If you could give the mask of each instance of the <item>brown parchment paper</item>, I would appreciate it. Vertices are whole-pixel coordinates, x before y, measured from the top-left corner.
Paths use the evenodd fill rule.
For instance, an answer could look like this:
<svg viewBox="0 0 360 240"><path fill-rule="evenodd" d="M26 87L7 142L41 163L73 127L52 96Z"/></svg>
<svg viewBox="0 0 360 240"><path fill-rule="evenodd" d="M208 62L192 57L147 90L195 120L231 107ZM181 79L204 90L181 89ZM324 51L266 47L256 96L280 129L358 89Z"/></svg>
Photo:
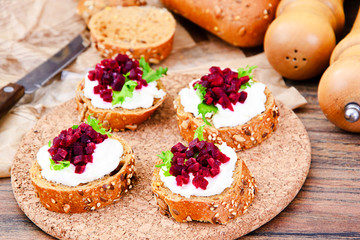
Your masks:
<svg viewBox="0 0 360 240"><path fill-rule="evenodd" d="M85 24L76 12L77 0L64 0L60 1L50 0L0 0L0 86L16 81L55 53L86 28ZM177 24L173 50L169 57L159 64L169 68L169 73L206 73L209 67L215 65L223 67L230 67L235 69L249 65L258 65L255 76L258 80L267 84L273 92L277 100L285 102L287 106L293 109L306 103L304 99L295 88L287 88L281 76L272 69L263 53L247 58L240 49L233 47L214 37L210 37L208 41L195 43L189 34L181 25ZM36 91L34 95L25 97L4 117L0 121L0 177L9 177L11 164L15 153L24 134L30 130L41 116L52 108L74 97L76 83L82 79L88 68L92 68L101 58L93 47L91 47L81 54L74 63L67 67L63 74L55 76L49 84ZM148 0L149 5L162 6L158 0Z"/></svg>

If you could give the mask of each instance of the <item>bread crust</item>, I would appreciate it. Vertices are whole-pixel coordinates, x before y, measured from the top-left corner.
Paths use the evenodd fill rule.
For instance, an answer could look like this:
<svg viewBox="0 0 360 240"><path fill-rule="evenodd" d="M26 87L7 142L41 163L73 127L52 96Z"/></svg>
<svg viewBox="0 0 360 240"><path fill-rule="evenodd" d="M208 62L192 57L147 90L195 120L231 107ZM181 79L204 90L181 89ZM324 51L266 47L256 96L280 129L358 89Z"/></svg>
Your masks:
<svg viewBox="0 0 360 240"><path fill-rule="evenodd" d="M92 181L88 183L72 187L61 184L48 181L41 176L41 168L37 161L34 161L30 170L30 177L33 185L42 205L49 210L62 213L78 213L90 211L104 207L120 199L127 191L133 187L133 182L135 174L135 160L133 152L130 146L122 139L113 135L112 138L120 141L124 148L124 152L119 164L120 169L113 175L109 174L100 179Z"/></svg>
<svg viewBox="0 0 360 240"><path fill-rule="evenodd" d="M269 137L276 129L278 122L279 111L274 98L272 95L270 90L266 87L264 92L266 96L265 109L263 113L259 114L244 124L233 127L222 127L218 129L213 126L205 125L203 134L205 139L208 141L220 144L224 141L229 146L238 151L251 148L259 144ZM178 96L175 101L175 105L177 110L177 114L178 126L180 131L180 135L188 142L192 141L196 129L206 123L200 118L195 118L192 113L185 112L180 100L180 96ZM210 119L207 120L211 123Z"/></svg>
<svg viewBox="0 0 360 240"><path fill-rule="evenodd" d="M225 189L221 194L206 197L190 196L190 198L186 198L178 194L171 192L164 184L161 180L159 174L160 169L156 167L153 174L152 189L161 214L172 217L179 222L197 221L224 224L240 215L245 213L253 200L256 190L256 186L254 177L252 177L244 161L238 159L233 176L234 180L230 187ZM157 163L160 164L162 160Z"/></svg>
<svg viewBox="0 0 360 240"><path fill-rule="evenodd" d="M92 16L103 9L107 7L124 6L137 6L146 5L146 0L79 0L77 7L77 11L79 15L83 18L86 23L87 24L88 24Z"/></svg>
<svg viewBox="0 0 360 240"><path fill-rule="evenodd" d="M124 12L131 10L139 12L143 11L145 15L145 9L151 9L151 11L159 11L159 15L163 11L167 9L161 9L153 7L129 7L117 9L113 8L109 9L105 9L99 12L91 19L89 23L89 27L91 34L91 39L95 47L100 54L105 58L112 58L119 54L125 54L132 58L139 59L142 57L144 57L146 61L150 63L157 64L164 59L171 53L175 31L176 25L175 20L169 11L164 20L169 23L169 33L167 33L167 36L158 33L154 33L153 39L159 38L157 42L135 46L130 45L130 43L127 44L115 42L114 39L110 39L102 34L100 34L99 28L97 21L107 15L112 15L121 16L123 11Z"/></svg>
<svg viewBox="0 0 360 240"><path fill-rule="evenodd" d="M246 47L252 47L261 45L263 42L265 33L267 28L273 19L279 0L260 0L256 1L248 0L237 1L231 0L161 0L164 5L171 10L179 14L221 38L227 42L235 46Z"/></svg>
<svg viewBox="0 0 360 240"><path fill-rule="evenodd" d="M77 105L77 109L80 115L81 122L88 118L89 115L91 115L102 123L104 128L109 129L111 128L114 131L121 131L126 129L135 130L139 124L150 118L150 117L154 112L164 101L167 95L160 99L156 98L155 97L153 105L149 108L140 108L131 110L122 108L108 109L100 109L93 106L90 99L86 98L83 91L85 82L85 79L79 82L76 90L76 94L75 98ZM158 88L163 90L166 92L164 85L162 84L160 80L157 80Z"/></svg>

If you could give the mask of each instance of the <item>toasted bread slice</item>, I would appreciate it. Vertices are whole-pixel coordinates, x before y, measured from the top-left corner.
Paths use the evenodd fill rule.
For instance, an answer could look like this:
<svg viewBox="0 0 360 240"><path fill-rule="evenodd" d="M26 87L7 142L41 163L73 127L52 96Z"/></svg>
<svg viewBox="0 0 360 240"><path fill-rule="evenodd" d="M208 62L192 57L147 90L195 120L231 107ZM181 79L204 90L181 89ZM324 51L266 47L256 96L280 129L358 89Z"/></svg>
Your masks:
<svg viewBox="0 0 360 240"><path fill-rule="evenodd" d="M251 175L244 161L238 159L233 175L233 183L220 194L207 197L191 196L187 198L172 192L166 187L160 178L159 172L161 168L156 168L153 174L152 185L152 190L155 196L156 201L160 209L161 214L173 217L177 222L187 222L195 220L198 221L224 224L242 214L246 212L254 197L256 190L255 180ZM161 159L158 164L162 163Z"/></svg>
<svg viewBox="0 0 360 240"><path fill-rule="evenodd" d="M171 53L176 24L175 20L169 11L163 8L147 7L131 7L107 8L95 14L91 19L89 23L89 27L91 34L91 38L95 47L104 58L111 58L120 53L139 60L143 56L147 62L156 64L167 57Z"/></svg>
<svg viewBox="0 0 360 240"><path fill-rule="evenodd" d="M57 183L51 182L42 177L41 172L41 168L37 161L34 161L30 170L30 177L33 185L42 205L51 211L66 213L78 213L90 211L106 206L120 199L123 194L132 188L132 181L135 174L135 160L133 152L130 146L122 139L113 135L112 138L120 141L124 149L123 155L118 166L114 171L100 179L95 180L88 183L72 187Z"/></svg>
<svg viewBox="0 0 360 240"><path fill-rule="evenodd" d="M77 11L80 16L85 20L86 24L88 24L92 16L96 13L107 7L124 6L135 6L146 5L146 0L80 0L78 3L77 7Z"/></svg>
<svg viewBox="0 0 360 240"><path fill-rule="evenodd" d="M269 89L266 87L264 92L266 96L265 111L249 120L247 123L233 127L222 127L218 129L213 126L206 125L204 129L204 138L208 141L220 144L224 141L229 146L237 150L242 150L251 148L259 144L269 137L276 128L278 121L279 112L274 99ZM180 134L186 141L190 142L193 138L196 129L206 123L200 118L195 118L192 113L185 112L180 100L180 96L178 96L175 101L175 105L177 109L177 113L178 125L180 130ZM207 120L211 123L211 119Z"/></svg>
<svg viewBox="0 0 360 240"><path fill-rule="evenodd" d="M109 129L111 128L114 131L118 131L126 129L135 130L139 124L143 122L148 119L161 104L162 104L166 97L166 95L160 99L155 97L153 105L149 108L139 108L131 110L122 108L108 109L100 109L93 106L90 99L86 98L83 91L84 87L85 80L83 79L78 85L76 91L76 96L77 110L79 111L81 120L85 120L90 115L97 119L102 123L104 128ZM159 79L157 81L157 87L165 91L166 92L165 88Z"/></svg>

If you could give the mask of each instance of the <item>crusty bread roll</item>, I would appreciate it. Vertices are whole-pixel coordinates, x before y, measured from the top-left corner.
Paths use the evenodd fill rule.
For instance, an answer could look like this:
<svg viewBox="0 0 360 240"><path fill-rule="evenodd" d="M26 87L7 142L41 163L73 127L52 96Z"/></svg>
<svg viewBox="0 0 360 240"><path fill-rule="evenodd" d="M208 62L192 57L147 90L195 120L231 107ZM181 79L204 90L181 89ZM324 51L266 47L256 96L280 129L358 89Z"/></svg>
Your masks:
<svg viewBox="0 0 360 240"><path fill-rule="evenodd" d="M93 15L106 7L125 6L135 6L146 5L146 0L79 0L77 7L77 11L80 16L84 19L87 24L90 20L90 19Z"/></svg>
<svg viewBox="0 0 360 240"><path fill-rule="evenodd" d="M30 177L41 203L49 210L64 213L77 213L91 211L108 205L116 201L127 191L132 188L132 181L135 174L135 160L133 152L130 146L122 139L113 135L111 136L122 143L124 151L117 169L100 179L92 181L88 183L72 187L61 184L48 181L41 176L41 168L37 161L34 161L30 170Z"/></svg>
<svg viewBox="0 0 360 240"><path fill-rule="evenodd" d="M166 95L160 99L155 97L153 105L149 108L126 109L119 107L112 110L110 109L100 109L93 106L90 99L86 98L83 91L84 87L85 80L83 79L77 86L75 99L77 104L77 109L80 115L80 118L83 122L90 115L99 120L103 125L104 129L111 129L114 131L118 131L126 129L135 130L139 124L143 122L149 118L160 105L165 101ZM166 92L165 88L159 79L157 81L157 87L165 91Z"/></svg>
<svg viewBox="0 0 360 240"><path fill-rule="evenodd" d="M251 148L259 144L269 137L276 128L278 121L279 112L274 99L269 89L266 87L264 92L266 96L265 108L264 112L254 117L246 123L235 127L222 127L218 129L213 126L205 125L204 132L204 138L208 141L220 144L225 141L227 145L237 150L242 150ZM195 118L192 113L185 112L180 100L180 95L175 101L177 112L178 125L180 130L180 134L186 141L190 142L193 138L196 129L206 123L200 118ZM211 123L211 119L207 120Z"/></svg>
<svg viewBox="0 0 360 240"><path fill-rule="evenodd" d="M176 24L175 20L170 12L165 9L150 7L122 7L118 8L107 8L95 14L91 19L89 23L89 27L91 34L91 38L95 47L104 58L111 58L115 56L119 53L128 55L131 58L139 59L143 56L147 62L156 64L167 57L171 53Z"/></svg>
<svg viewBox="0 0 360 240"><path fill-rule="evenodd" d="M156 168L153 174L152 189L157 203L160 208L160 214L167 215L172 217L179 222L187 222L195 220L198 221L224 224L242 214L246 212L254 197L256 190L255 179L251 176L250 172L242 159L238 159L236 165L233 176L234 180L230 187L225 189L221 194L219 194L207 197L191 196L190 198L186 198L178 194L171 192L164 184L161 180L159 174L160 168ZM158 164L163 163L160 160Z"/></svg>
<svg viewBox="0 0 360 240"><path fill-rule="evenodd" d="M279 0L256 0L258 1L245 0L240 1L230 0L160 0L164 5L172 11L179 14L188 19L231 44L235 46L246 47L252 47L261 45L263 42L265 33L267 28L273 19Z"/></svg>

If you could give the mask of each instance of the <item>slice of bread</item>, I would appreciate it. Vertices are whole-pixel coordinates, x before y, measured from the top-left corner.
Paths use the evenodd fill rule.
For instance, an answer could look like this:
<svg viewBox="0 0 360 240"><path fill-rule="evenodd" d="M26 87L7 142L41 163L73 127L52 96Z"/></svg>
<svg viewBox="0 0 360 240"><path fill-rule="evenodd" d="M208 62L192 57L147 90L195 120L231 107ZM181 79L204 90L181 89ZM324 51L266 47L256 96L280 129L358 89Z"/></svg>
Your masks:
<svg viewBox="0 0 360 240"><path fill-rule="evenodd" d="M146 5L146 0L79 0L77 7L77 11L80 16L85 20L86 24L88 24L92 16L96 13L107 7L124 6L135 6Z"/></svg>
<svg viewBox="0 0 360 240"><path fill-rule="evenodd" d="M176 24L175 20L171 13L165 9L145 6L147 7L132 7L106 8L94 15L89 22L89 27L93 44L103 57L107 58L111 58L115 56L119 53L126 54L131 58L139 59L143 56L147 62L156 64L167 57L171 53Z"/></svg>
<svg viewBox="0 0 360 240"><path fill-rule="evenodd" d="M83 79L77 86L75 99L77 104L77 109L80 115L81 121L84 121L90 115L100 121L105 129L110 129L110 128L114 131L119 131L127 129L134 130L136 129L138 125L148 119L160 105L165 101L166 95L160 99L155 97L153 105L149 108L125 109L120 107L112 110L110 109L100 109L93 106L90 99L86 98L83 91L84 87L85 80ZM166 92L165 88L159 79L157 81L157 85L158 89L162 89Z"/></svg>
<svg viewBox="0 0 360 240"><path fill-rule="evenodd" d="M233 127L222 127L218 129L213 126L206 125L204 129L204 138L209 141L220 144L224 141L229 146L237 150L242 150L251 148L259 144L269 137L276 128L278 121L279 112L274 99L269 89L266 87L264 92L266 96L265 111L249 120L247 123ZM177 113L178 125L180 130L180 134L186 141L190 142L193 138L196 129L206 123L200 118L195 118L192 113L185 112L180 100L180 96L178 96L175 101L175 105L177 109ZM211 119L206 119L211 123L212 123Z"/></svg>
<svg viewBox="0 0 360 240"><path fill-rule="evenodd" d="M78 213L90 211L106 206L120 199L122 195L132 188L132 183L135 173L135 160L133 152L130 146L122 139L113 135L112 138L120 141L123 146L124 152L122 157L118 166L114 171L100 179L92 181L88 183L72 187L61 184L48 181L41 176L41 168L37 161L34 161L30 170L30 176L32 183L43 206L52 211L64 213Z"/></svg>
<svg viewBox="0 0 360 240"><path fill-rule="evenodd" d="M244 161L238 158L233 176L233 183L220 194L207 197L191 196L190 198L186 198L178 194L171 192L164 184L160 178L159 172L160 168L155 168L152 181L152 190L155 196L155 199L160 209L161 214L173 217L177 222L187 222L195 220L198 221L224 224L242 214L246 212L254 197L256 190L255 180L251 175ZM158 164L162 163L161 159Z"/></svg>

